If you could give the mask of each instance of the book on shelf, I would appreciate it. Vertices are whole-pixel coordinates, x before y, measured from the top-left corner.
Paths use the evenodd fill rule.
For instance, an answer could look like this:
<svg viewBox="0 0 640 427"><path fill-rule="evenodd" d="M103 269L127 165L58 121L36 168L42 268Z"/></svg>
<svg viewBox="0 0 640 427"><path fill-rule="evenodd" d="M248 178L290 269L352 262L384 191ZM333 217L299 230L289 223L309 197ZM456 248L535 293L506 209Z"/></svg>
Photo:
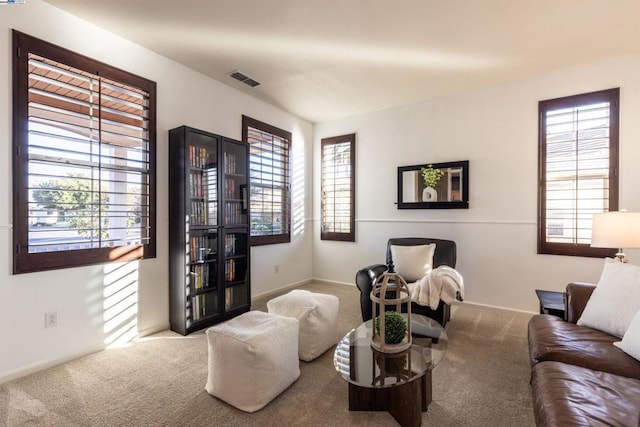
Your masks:
<svg viewBox="0 0 640 427"><path fill-rule="evenodd" d="M192 298L192 302L193 320L196 321L200 319L200 300L199 296L196 296Z"/></svg>
<svg viewBox="0 0 640 427"><path fill-rule="evenodd" d="M225 236L225 255L235 255L236 253L236 236L232 234L230 234Z"/></svg>
<svg viewBox="0 0 640 427"><path fill-rule="evenodd" d="M213 253L214 254L217 252L215 246L215 239L214 237L213 248L210 245L209 241L210 237L203 235L192 235L190 241L190 253L191 255L190 260L193 262L202 261L209 258L209 255Z"/></svg>
<svg viewBox="0 0 640 427"><path fill-rule="evenodd" d="M224 172L227 174L236 174L237 169L236 156L234 153L231 153L225 152L224 155L225 168Z"/></svg>
<svg viewBox="0 0 640 427"><path fill-rule="evenodd" d="M233 288L229 287L228 287L226 288L225 289L225 310L229 310L233 308Z"/></svg>
<svg viewBox="0 0 640 427"><path fill-rule="evenodd" d="M191 200L190 221L193 225L209 225L209 220L215 218L208 210L209 203L204 200ZM213 223L215 224L215 220Z"/></svg>
<svg viewBox="0 0 640 427"><path fill-rule="evenodd" d="M196 265L192 267L192 275L194 278L194 289L197 291L207 287L211 287L210 278L211 280L210 273L210 264L204 264Z"/></svg>
<svg viewBox="0 0 640 427"><path fill-rule="evenodd" d="M225 224L242 224L242 207L241 202L237 202L226 202L225 207Z"/></svg>
<svg viewBox="0 0 640 427"><path fill-rule="evenodd" d="M236 188L235 179L231 178L226 178L225 181L225 197L229 199L236 198Z"/></svg>
<svg viewBox="0 0 640 427"><path fill-rule="evenodd" d="M235 259L227 259L225 265L225 275L226 281L231 282L235 281L236 273L236 264Z"/></svg>
<svg viewBox="0 0 640 427"><path fill-rule="evenodd" d="M197 198L207 198L208 194L216 194L215 189L215 182L212 182L209 176L210 174L207 170L201 173L192 171L189 175L189 193L190 197Z"/></svg>
<svg viewBox="0 0 640 427"><path fill-rule="evenodd" d="M189 165L191 168L204 169L207 165L207 149L203 147L198 147L191 145L189 147Z"/></svg>
<svg viewBox="0 0 640 427"><path fill-rule="evenodd" d="M197 261L199 256L199 252L198 249L200 246L200 240L199 236L192 236L190 240L190 255L191 253L190 260L193 262Z"/></svg>
<svg viewBox="0 0 640 427"><path fill-rule="evenodd" d="M202 294L204 295L198 295L192 298L192 317L193 321L197 321L213 313L209 313L207 309L207 301L208 295Z"/></svg>

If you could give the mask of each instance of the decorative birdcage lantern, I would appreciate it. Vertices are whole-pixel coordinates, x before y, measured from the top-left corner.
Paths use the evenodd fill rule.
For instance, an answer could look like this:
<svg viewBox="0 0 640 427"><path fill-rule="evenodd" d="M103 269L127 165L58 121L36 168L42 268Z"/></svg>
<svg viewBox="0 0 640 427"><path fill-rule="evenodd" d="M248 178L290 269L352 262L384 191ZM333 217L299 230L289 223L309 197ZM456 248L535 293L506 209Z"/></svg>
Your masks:
<svg viewBox="0 0 640 427"><path fill-rule="evenodd" d="M393 262L390 260L386 271L376 278L373 283L371 294L373 322L371 344L374 349L384 353L397 353L408 349L411 345L411 321L410 292L406 282L394 269ZM405 307L406 317L401 314Z"/></svg>
<svg viewBox="0 0 640 427"><path fill-rule="evenodd" d="M376 363L372 365L373 386L383 386L407 381L412 377L411 364L411 350L409 349L396 353L385 353L372 349L374 359Z"/></svg>

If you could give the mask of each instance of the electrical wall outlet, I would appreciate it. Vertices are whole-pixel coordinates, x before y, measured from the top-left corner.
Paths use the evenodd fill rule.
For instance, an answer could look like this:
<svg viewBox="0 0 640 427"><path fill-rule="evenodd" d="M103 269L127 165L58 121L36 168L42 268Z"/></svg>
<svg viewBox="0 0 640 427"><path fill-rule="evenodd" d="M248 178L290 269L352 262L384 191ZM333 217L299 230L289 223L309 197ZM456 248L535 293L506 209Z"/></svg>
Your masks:
<svg viewBox="0 0 640 427"><path fill-rule="evenodd" d="M274 265L274 270L275 274L278 274L279 272L279 265Z"/></svg>
<svg viewBox="0 0 640 427"><path fill-rule="evenodd" d="M47 312L49 313L45 313L45 328L49 328L56 327L57 325L57 312Z"/></svg>

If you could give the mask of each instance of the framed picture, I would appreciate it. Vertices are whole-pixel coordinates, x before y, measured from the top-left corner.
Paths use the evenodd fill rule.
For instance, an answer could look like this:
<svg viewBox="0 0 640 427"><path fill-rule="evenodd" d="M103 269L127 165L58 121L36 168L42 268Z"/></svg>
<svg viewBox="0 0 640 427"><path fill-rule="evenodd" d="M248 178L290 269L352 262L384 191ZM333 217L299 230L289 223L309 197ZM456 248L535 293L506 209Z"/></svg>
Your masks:
<svg viewBox="0 0 640 427"><path fill-rule="evenodd" d="M469 160L452 162L424 164L398 167L398 194L397 209L469 209Z"/></svg>

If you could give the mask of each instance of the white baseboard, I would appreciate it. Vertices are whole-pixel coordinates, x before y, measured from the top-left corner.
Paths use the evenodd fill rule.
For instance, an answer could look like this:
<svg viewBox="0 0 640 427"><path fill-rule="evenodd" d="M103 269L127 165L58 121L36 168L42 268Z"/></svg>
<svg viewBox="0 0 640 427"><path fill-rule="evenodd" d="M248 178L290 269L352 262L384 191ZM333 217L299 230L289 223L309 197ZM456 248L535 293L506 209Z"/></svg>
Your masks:
<svg viewBox="0 0 640 427"><path fill-rule="evenodd" d="M301 281L290 284L285 285L273 290L254 295L251 299L252 306L256 300L275 295L279 294L285 291L297 288L313 282L318 283L333 284L338 285L355 286L355 284L351 283L321 279L313 277Z"/></svg>
<svg viewBox="0 0 640 427"><path fill-rule="evenodd" d="M331 284L342 285L351 286L356 287L355 283L347 282L336 281L318 278L312 278L311 281L319 283Z"/></svg>
<svg viewBox="0 0 640 427"><path fill-rule="evenodd" d="M271 296L271 295L275 295L287 290L296 288L312 282L314 279L307 279L293 283L288 284L275 289L260 293L261 294L252 295L251 300L252 306L256 300Z"/></svg>
<svg viewBox="0 0 640 427"><path fill-rule="evenodd" d="M165 323L141 330L138 330L138 338L144 337L150 335L169 329L170 329L170 325L169 323Z"/></svg>
<svg viewBox="0 0 640 427"><path fill-rule="evenodd" d="M474 302L468 301L455 301L454 304L465 305L470 305L490 308L503 310L507 311L518 312L528 314L537 314L539 313L531 311L511 308L493 305Z"/></svg>
<svg viewBox="0 0 640 427"><path fill-rule="evenodd" d="M0 376L0 384L20 378L58 365L104 350L107 346L103 345L96 345L98 346L91 347L79 353L69 356L51 360L44 362L38 362L21 368Z"/></svg>

